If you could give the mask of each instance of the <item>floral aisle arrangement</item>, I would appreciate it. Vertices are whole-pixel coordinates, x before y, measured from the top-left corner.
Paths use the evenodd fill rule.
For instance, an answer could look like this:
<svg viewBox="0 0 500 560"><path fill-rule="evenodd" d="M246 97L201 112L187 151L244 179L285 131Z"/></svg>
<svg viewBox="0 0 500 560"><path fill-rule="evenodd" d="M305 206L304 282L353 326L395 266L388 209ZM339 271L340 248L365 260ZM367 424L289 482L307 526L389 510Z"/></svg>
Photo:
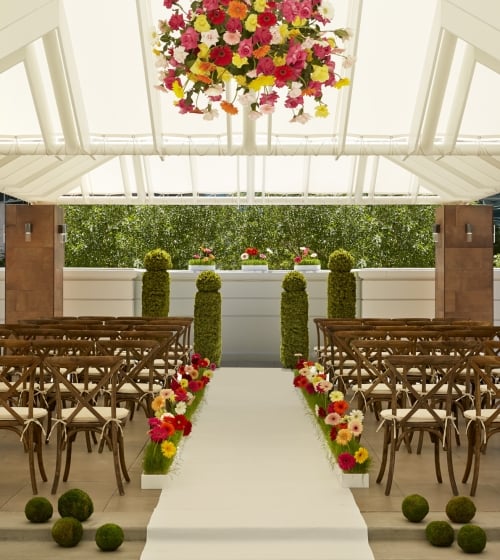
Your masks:
<svg viewBox="0 0 500 560"><path fill-rule="evenodd" d="M211 266L215 265L216 259L212 248L202 246L197 253L195 253L188 263L189 265L200 266Z"/></svg>
<svg viewBox="0 0 500 560"><path fill-rule="evenodd" d="M364 412L357 410L351 410L342 392L334 389L332 383L326 379L323 367L319 364L309 361L299 361L294 372L294 386L301 389L319 424L338 466L342 472L350 474L363 474L368 473L371 461L368 450L360 444L360 437L363 431Z"/></svg>
<svg viewBox="0 0 500 560"><path fill-rule="evenodd" d="M203 358L198 354L192 354L190 365L180 365L176 378L172 378L169 387L162 389L159 395L153 400L152 405L154 416L148 419L149 428L148 433L150 440L146 446L143 458L143 474L165 474L169 469L177 452L178 446L182 438L188 436L191 432L192 426L191 417L201 402L206 386L209 382L216 367L209 359Z"/></svg>
<svg viewBox="0 0 500 560"><path fill-rule="evenodd" d="M307 247L300 247L300 253L294 257L294 261L295 265L303 266L306 265L320 265L321 262L316 253Z"/></svg>
<svg viewBox="0 0 500 560"><path fill-rule="evenodd" d="M344 69L351 66L354 60L337 42L350 40L351 31L343 28L335 29L330 27L335 12L330 0L191 0L163 0L167 15L165 20L160 20L155 34L153 52L160 71L158 89L173 93L177 99L175 103L182 114L199 113L208 121L218 116L217 106L229 115L237 114L236 98L241 106L249 108L249 117L255 119L274 112L280 96L279 91L284 91L284 106L292 112L291 122L306 123L312 116L305 112L306 98L314 99L316 117L327 117L330 111L322 98L326 87L340 88L349 84L349 79L338 74L336 60L342 61ZM234 84L234 96L230 86L229 81Z"/></svg>
<svg viewBox="0 0 500 560"><path fill-rule="evenodd" d="M254 247L247 247L240 257L241 263L243 265L267 265L267 256L265 253Z"/></svg>

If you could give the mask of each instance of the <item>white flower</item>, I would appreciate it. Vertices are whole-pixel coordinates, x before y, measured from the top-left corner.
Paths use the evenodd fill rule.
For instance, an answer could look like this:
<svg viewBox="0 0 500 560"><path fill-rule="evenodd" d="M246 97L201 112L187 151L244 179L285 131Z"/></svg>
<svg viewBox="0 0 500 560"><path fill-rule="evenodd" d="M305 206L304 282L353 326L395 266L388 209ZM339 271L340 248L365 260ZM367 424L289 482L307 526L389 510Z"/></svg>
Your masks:
<svg viewBox="0 0 500 560"><path fill-rule="evenodd" d="M242 253L240 258L242 259L240 260L247 260L249 259L249 255L246 253Z"/></svg>
<svg viewBox="0 0 500 560"><path fill-rule="evenodd" d="M174 49L173 54L173 58L180 64L184 63L185 60L188 54L184 46L179 46Z"/></svg>
<svg viewBox="0 0 500 560"><path fill-rule="evenodd" d="M256 102L257 97L255 92L249 92L239 95L238 99L239 103L243 106L249 106L254 103Z"/></svg>
<svg viewBox="0 0 500 560"><path fill-rule="evenodd" d="M310 120L312 119L312 116L304 112L298 115L296 115L289 121L292 123L296 123L305 124Z"/></svg>
<svg viewBox="0 0 500 560"><path fill-rule="evenodd" d="M219 34L217 30L213 29L210 30L205 32L201 32L201 41L209 47L213 46L217 43L219 38Z"/></svg>
<svg viewBox="0 0 500 560"><path fill-rule="evenodd" d="M175 413L178 414L185 414L187 407L186 403L181 401L182 402L177 403L177 404L175 408Z"/></svg>
<svg viewBox="0 0 500 560"><path fill-rule="evenodd" d="M318 10L324 18L329 19L333 19L335 12L334 8L333 3L328 0L324 0L318 8Z"/></svg>
<svg viewBox="0 0 500 560"><path fill-rule="evenodd" d="M216 85L212 85L206 89L204 93L208 97L218 97L222 95L223 91L223 89L221 85L214 84Z"/></svg>
<svg viewBox="0 0 500 560"><path fill-rule="evenodd" d="M260 105L260 110L263 115L267 115L271 114L275 112L275 108L273 105L269 104L264 104Z"/></svg>
<svg viewBox="0 0 500 560"><path fill-rule="evenodd" d="M204 112L203 116L203 120L210 121L215 120L213 119L218 118L219 114L218 110L214 108L210 109L208 109Z"/></svg>
<svg viewBox="0 0 500 560"><path fill-rule="evenodd" d="M292 98L300 97L302 94L301 82L292 82L288 94L289 97Z"/></svg>
<svg viewBox="0 0 500 560"><path fill-rule="evenodd" d="M348 68L352 67L356 59L355 57L351 55L347 55L344 59L342 67L343 66L344 68Z"/></svg>
<svg viewBox="0 0 500 560"><path fill-rule="evenodd" d="M352 410L349 416L350 420L356 420L360 422L362 422L364 419L364 413L360 410Z"/></svg>
<svg viewBox="0 0 500 560"><path fill-rule="evenodd" d="M251 111L248 113L248 117L249 119L254 121L258 119L263 116L261 112L255 111Z"/></svg>
<svg viewBox="0 0 500 560"><path fill-rule="evenodd" d="M342 392L340 391L332 391L330 394L330 401L333 402L340 401L344 399L344 396Z"/></svg>

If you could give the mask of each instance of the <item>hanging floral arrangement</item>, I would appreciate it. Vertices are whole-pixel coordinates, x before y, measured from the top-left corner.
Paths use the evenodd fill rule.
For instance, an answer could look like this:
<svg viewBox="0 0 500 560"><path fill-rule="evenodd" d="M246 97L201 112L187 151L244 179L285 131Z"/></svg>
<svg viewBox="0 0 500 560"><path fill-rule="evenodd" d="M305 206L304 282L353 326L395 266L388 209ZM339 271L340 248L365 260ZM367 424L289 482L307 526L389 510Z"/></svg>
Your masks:
<svg viewBox="0 0 500 560"><path fill-rule="evenodd" d="M328 117L328 107L322 98L326 87L340 88L349 84L349 80L339 75L336 68L336 59L342 59L344 68L350 66L353 61L336 42L349 40L351 33L348 29L327 29L333 17L333 7L328 0L196 0L163 0L168 13L166 19L159 21L153 49L160 72L157 89L175 94L175 104L181 113L199 113L208 121L218 116L218 107L230 115L239 113L238 105L248 107L250 118L255 119L275 111L281 92L284 97L284 106L292 111L292 122L306 123L312 116L304 111L306 99L311 98L315 104L315 117Z"/></svg>

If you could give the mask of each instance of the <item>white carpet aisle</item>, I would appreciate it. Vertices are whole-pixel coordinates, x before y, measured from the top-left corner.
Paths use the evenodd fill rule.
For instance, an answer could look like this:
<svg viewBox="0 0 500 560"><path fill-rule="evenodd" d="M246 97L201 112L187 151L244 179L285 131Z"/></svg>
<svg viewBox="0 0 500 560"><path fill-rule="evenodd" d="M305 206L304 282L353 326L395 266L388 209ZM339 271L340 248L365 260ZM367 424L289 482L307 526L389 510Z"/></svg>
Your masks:
<svg viewBox="0 0 500 560"><path fill-rule="evenodd" d="M148 527L147 540L141 560L284 560L374 560L368 543L366 526L349 489L341 488L327 458L312 421L306 415L301 396L292 384L291 371L271 368L222 368L216 372L205 397L205 401L195 420L192 434L187 438L176 468L170 473Z"/></svg>

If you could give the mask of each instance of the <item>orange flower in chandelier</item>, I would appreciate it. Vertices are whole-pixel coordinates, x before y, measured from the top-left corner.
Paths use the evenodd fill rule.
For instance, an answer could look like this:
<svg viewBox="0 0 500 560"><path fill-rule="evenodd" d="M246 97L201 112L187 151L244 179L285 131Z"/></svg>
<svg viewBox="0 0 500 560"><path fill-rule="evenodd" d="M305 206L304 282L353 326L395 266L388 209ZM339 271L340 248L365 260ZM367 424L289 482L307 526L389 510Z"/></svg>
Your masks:
<svg viewBox="0 0 500 560"><path fill-rule="evenodd" d="M186 11L179 0L163 0L169 17L159 22L157 38L153 51L158 58L157 65L160 69L158 90L173 92L177 98L175 102L181 113L202 113L207 121L217 116L216 105L229 114L238 114L235 101L249 108L249 116L254 119L274 112L279 101L292 111L292 122L306 122L312 117L305 112L305 103L315 103L315 116L328 117L328 108L322 98L327 87L339 88L349 84L348 78L338 74L335 58L340 58L351 65L353 60L337 42L349 40L351 33L345 29L328 29L334 11L328 0L193 0ZM229 91L234 91L234 98L222 95ZM228 89L229 80L236 86Z"/></svg>

